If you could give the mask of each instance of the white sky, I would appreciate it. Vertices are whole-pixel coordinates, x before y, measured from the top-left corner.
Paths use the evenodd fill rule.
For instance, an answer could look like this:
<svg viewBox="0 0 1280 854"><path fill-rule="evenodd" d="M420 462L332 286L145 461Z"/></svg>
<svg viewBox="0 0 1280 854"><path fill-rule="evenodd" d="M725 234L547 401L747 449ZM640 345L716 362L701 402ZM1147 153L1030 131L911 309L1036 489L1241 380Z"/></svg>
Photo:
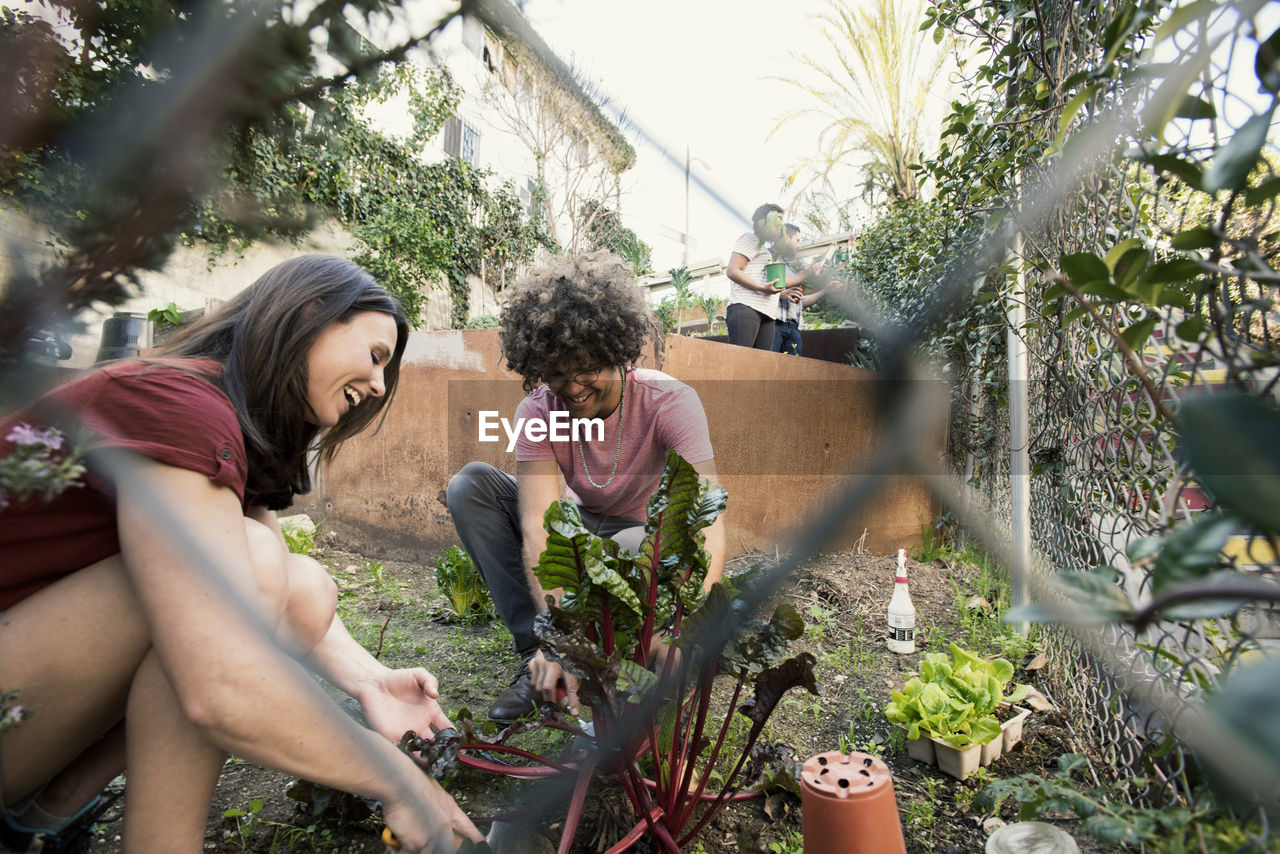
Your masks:
<svg viewBox="0 0 1280 854"><path fill-rule="evenodd" d="M691 182L690 231L698 245L690 248L690 261L727 257L736 237L748 229L747 216L763 202L788 203L781 191L781 176L813 148L821 123L785 128L766 141L778 118L798 103L799 91L768 77L794 75L800 66L791 51L816 50L825 44L813 16L826 8L825 0L792 0L789 4L749 0L530 0L524 10L532 25L562 59L573 64L657 143L658 149L633 136L638 162L624 177L623 220L653 248L654 270L663 271L681 263L682 245L662 230L684 231L684 161L686 144L693 158L692 173L707 182L739 215L734 217ZM677 161L667 162L664 149Z"/></svg>

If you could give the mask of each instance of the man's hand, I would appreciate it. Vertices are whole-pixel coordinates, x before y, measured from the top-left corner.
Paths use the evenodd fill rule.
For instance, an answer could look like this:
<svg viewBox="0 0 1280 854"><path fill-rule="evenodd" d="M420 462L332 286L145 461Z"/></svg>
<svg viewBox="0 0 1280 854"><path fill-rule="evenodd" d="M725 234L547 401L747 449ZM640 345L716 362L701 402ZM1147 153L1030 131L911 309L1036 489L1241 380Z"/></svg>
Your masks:
<svg viewBox="0 0 1280 854"><path fill-rule="evenodd" d="M431 739L435 732L450 728L452 724L437 702L439 694L437 679L423 667L388 671L359 692L357 697L372 728L393 743L398 743L406 731L414 731L420 738Z"/></svg>
<svg viewBox="0 0 1280 854"><path fill-rule="evenodd" d="M804 295L804 287L801 285L794 285L787 288L781 292L781 298L794 303L800 302Z"/></svg>
<svg viewBox="0 0 1280 854"><path fill-rule="evenodd" d="M559 664L547 660L540 649L529 661L531 684L543 702L556 703L557 686L563 681L566 692L565 702L570 713L576 716L580 714L578 695L578 679L563 670Z"/></svg>

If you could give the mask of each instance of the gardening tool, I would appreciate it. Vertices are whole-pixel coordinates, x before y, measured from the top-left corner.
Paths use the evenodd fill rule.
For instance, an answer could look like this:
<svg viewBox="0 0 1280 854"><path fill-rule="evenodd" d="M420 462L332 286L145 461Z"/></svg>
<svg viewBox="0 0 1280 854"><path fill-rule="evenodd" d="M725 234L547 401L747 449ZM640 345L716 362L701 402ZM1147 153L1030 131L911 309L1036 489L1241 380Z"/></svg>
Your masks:
<svg viewBox="0 0 1280 854"><path fill-rule="evenodd" d="M401 850L401 845L389 827L384 826L381 835L381 840L388 849ZM476 844L474 842L469 850L475 852L490 852L491 850L487 842L483 842ZM468 841L455 831L453 835L455 851L461 849Z"/></svg>

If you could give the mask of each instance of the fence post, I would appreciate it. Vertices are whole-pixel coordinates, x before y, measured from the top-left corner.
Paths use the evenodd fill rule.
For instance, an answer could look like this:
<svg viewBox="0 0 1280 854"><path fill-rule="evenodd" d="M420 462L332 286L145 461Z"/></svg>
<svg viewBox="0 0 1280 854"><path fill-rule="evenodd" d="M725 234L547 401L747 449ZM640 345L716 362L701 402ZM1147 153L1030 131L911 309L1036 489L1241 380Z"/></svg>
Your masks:
<svg viewBox="0 0 1280 854"><path fill-rule="evenodd" d="M1023 254L1023 236L1019 230L1014 236L1013 251L1017 268L1014 284L1006 305L1008 324L1006 336L1009 381L1008 398L1010 425L1010 500L1011 544L1017 565L1010 567L1011 581L1011 603L1014 608L1026 604L1028 599L1026 572L1030 569L1031 542L1030 519L1029 415L1028 408L1028 354L1024 338L1027 304L1025 270ZM1025 634L1028 629L1024 622L1018 629Z"/></svg>

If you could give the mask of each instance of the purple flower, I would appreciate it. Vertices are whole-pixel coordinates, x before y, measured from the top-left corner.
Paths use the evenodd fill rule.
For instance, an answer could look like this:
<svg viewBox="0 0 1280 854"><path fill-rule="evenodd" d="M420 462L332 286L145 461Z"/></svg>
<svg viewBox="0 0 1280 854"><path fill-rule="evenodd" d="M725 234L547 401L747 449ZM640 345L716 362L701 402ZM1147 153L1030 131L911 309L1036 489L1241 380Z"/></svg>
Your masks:
<svg viewBox="0 0 1280 854"><path fill-rule="evenodd" d="M6 437L6 440L21 446L37 444L44 444L44 438L41 432L24 423L18 423Z"/></svg>
<svg viewBox="0 0 1280 854"><path fill-rule="evenodd" d="M59 450L62 446L63 440L62 434L55 428L50 428L42 431L34 428L25 423L19 423L11 431L5 439L20 446L42 445L53 451Z"/></svg>

